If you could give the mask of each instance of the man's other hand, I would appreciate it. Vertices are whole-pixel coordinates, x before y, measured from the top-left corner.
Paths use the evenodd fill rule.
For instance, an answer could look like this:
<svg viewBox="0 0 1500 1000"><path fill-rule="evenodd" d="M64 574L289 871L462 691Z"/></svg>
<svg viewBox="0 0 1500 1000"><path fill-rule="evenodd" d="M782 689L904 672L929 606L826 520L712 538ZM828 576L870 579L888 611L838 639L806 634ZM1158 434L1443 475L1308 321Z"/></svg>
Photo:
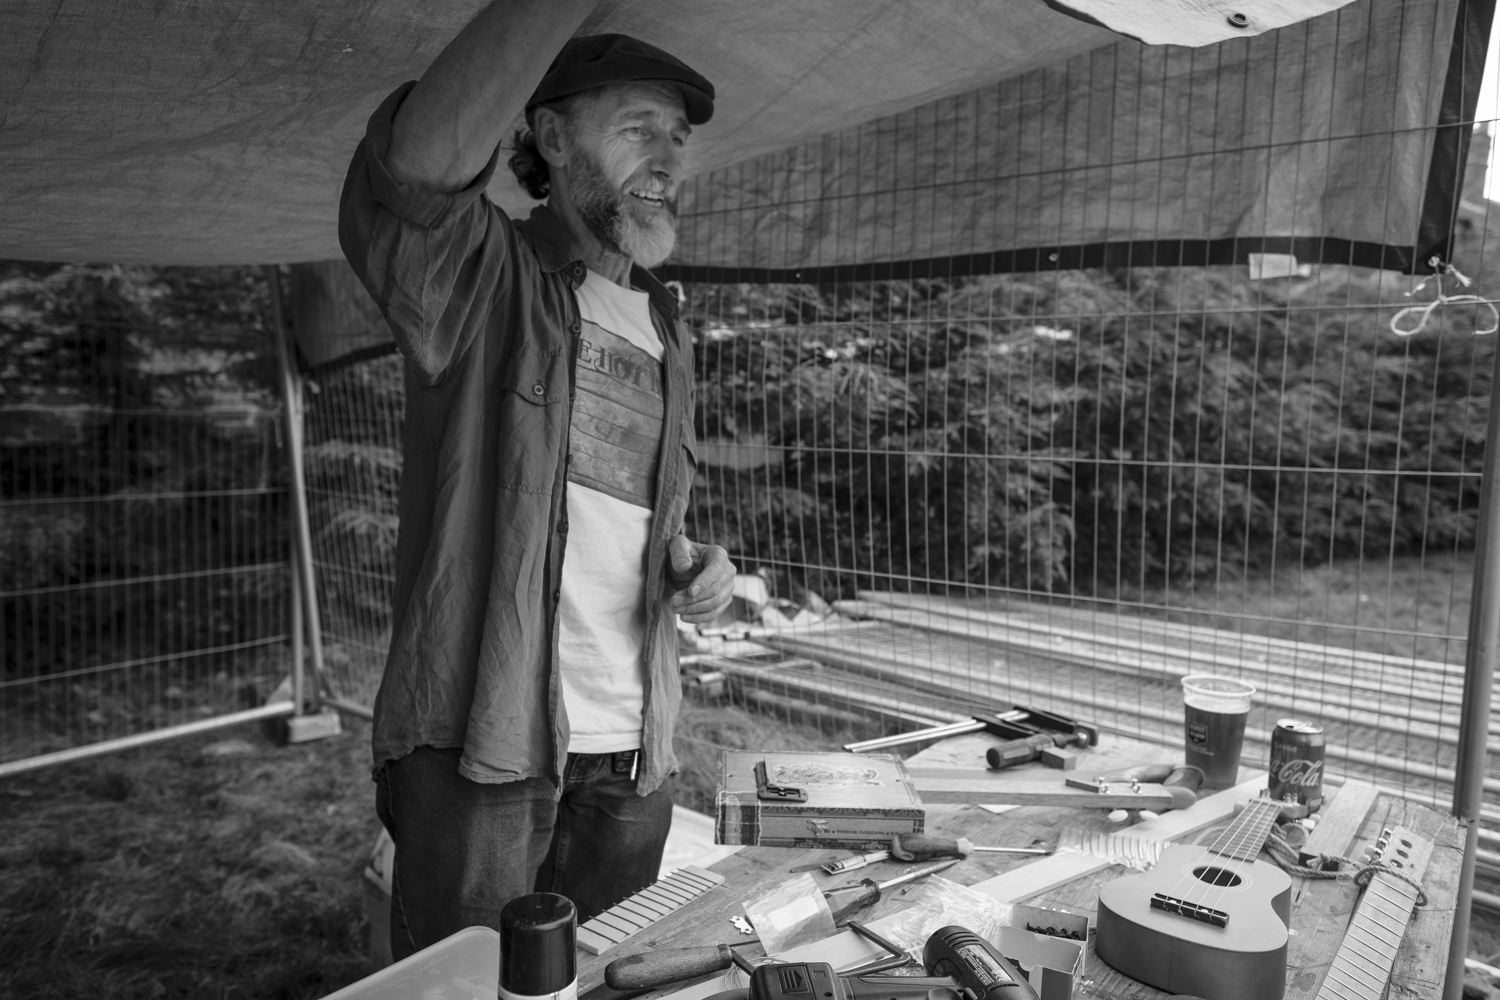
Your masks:
<svg viewBox="0 0 1500 1000"><path fill-rule="evenodd" d="M737 571L722 546L697 544L681 534L669 539L668 552L670 570L676 592L673 597L672 608L686 622L697 625L710 624L728 607L733 595L733 586Z"/></svg>

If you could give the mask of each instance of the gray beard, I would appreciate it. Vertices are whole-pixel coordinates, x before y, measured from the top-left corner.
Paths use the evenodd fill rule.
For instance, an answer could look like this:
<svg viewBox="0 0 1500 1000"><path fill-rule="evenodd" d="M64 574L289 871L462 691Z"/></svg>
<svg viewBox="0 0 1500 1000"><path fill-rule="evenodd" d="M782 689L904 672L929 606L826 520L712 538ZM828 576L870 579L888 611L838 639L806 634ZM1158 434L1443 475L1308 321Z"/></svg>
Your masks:
<svg viewBox="0 0 1500 1000"><path fill-rule="evenodd" d="M632 196L611 188L594 158L590 154L575 158L570 190L579 215L594 234L607 248L624 255L640 266L649 269L661 264L671 255L676 239L676 199L665 199L666 213L646 220L636 218L626 200Z"/></svg>

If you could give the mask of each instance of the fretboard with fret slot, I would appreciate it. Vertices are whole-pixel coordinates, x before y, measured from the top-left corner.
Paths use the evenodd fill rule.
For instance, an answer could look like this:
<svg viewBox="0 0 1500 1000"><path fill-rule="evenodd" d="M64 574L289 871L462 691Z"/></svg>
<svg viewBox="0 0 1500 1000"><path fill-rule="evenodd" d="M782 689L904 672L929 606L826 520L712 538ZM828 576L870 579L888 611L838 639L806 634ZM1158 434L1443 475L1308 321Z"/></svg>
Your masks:
<svg viewBox="0 0 1500 1000"><path fill-rule="evenodd" d="M669 915L682 906L723 882L724 876L693 866L684 866L582 924L577 930L576 943L579 948L593 955L599 955Z"/></svg>
<svg viewBox="0 0 1500 1000"><path fill-rule="evenodd" d="M1379 1000L1384 994L1409 920L1416 907L1420 892L1418 887L1390 874L1376 871L1361 897L1334 958L1314 1000ZM1431 853L1432 845L1403 827L1387 832L1377 844L1379 862L1403 872L1412 879L1420 879Z"/></svg>
<svg viewBox="0 0 1500 1000"><path fill-rule="evenodd" d="M1243 861L1253 861L1262 850L1271 829L1280 815L1282 804L1269 798L1261 797L1247 803L1232 825L1228 828L1213 842L1206 846L1206 850L1227 857Z"/></svg>

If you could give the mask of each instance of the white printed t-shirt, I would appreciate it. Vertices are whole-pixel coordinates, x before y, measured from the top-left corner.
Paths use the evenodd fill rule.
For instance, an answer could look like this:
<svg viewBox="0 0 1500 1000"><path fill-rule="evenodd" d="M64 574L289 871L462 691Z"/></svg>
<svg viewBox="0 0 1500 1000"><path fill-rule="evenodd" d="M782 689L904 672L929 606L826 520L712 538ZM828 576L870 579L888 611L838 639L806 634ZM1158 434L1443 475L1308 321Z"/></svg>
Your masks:
<svg viewBox="0 0 1500 1000"><path fill-rule="evenodd" d="M561 585L559 657L564 703L570 731L569 753L605 753L639 748L641 739L644 667L642 657L646 619L644 573L663 414L661 343L650 319L647 293L620 286L590 271L577 292L582 321L572 422L567 502L568 530Z"/></svg>

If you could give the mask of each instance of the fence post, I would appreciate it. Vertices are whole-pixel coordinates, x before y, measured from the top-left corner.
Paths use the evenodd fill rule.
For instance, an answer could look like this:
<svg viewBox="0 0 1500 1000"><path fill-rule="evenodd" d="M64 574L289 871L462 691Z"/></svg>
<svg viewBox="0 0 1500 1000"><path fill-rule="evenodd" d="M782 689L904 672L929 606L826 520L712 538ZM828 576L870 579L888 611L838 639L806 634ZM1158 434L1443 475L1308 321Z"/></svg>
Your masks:
<svg viewBox="0 0 1500 1000"><path fill-rule="evenodd" d="M1500 348L1495 351L1487 420L1473 582L1467 638L1466 663L1452 812L1466 832L1465 849L1459 880L1448 966L1444 987L1444 1000L1461 1000L1472 908L1492 691L1492 678L1500 648L1500 541L1500 493L1495 486L1500 467Z"/></svg>
<svg viewBox="0 0 1500 1000"><path fill-rule="evenodd" d="M313 683L307 684L301 656L294 656L292 667L292 694L295 710L289 721L289 739L294 743L339 732L336 714L322 712L322 693L324 670L321 622L318 606L303 453L303 429L304 419L300 376L294 365L277 267L269 266L266 271L273 317L273 328L284 407L286 437L288 444L289 489L292 501L294 561L301 599L300 606L313 668ZM294 651L298 644L294 635Z"/></svg>

